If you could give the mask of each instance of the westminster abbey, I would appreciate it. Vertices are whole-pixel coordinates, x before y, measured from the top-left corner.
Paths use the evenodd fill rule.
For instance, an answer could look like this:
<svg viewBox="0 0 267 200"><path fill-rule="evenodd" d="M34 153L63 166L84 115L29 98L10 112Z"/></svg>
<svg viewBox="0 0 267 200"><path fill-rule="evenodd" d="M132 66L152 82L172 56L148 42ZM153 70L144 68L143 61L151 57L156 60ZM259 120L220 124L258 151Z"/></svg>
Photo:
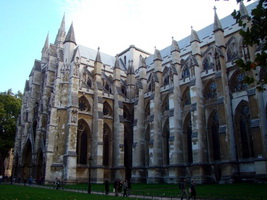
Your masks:
<svg viewBox="0 0 267 200"><path fill-rule="evenodd" d="M249 75L259 79L267 72L258 66L251 74L246 74L235 65L235 59L253 60L260 46L245 46L239 33L240 28L231 15L219 20L215 8L214 23L197 32L192 27L190 36L178 41L172 39L169 46L161 50L155 49L153 55L133 45L114 56L77 44L75 38L74 23L65 33L65 19L64 16L54 43L49 43L48 36L43 47L40 60L36 60L25 85L21 114L17 124L13 168L13 176L23 178L32 177L36 180L53 182L57 176L67 184L74 183L87 182L90 173L92 183L102 183L106 180L127 179L134 183L178 183L182 177L195 180L199 183L231 183L239 181L248 181L261 182L267 180L267 91L259 92L253 84L249 85L244 82L244 76ZM239 11L245 21L258 2L245 7L241 1Z"/></svg>

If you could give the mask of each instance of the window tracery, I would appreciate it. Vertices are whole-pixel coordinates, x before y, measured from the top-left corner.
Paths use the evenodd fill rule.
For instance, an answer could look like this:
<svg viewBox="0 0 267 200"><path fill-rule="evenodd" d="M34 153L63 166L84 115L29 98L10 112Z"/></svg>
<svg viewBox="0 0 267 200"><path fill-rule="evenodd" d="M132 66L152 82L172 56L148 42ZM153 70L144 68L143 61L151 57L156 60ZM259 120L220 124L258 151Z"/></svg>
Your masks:
<svg viewBox="0 0 267 200"><path fill-rule="evenodd" d="M189 66L187 65L185 65L182 71L182 79L184 79L190 77L190 75Z"/></svg>
<svg viewBox="0 0 267 200"><path fill-rule="evenodd" d="M206 56L203 61L203 67L204 71L208 71L210 69L214 69L214 64L211 59L210 56Z"/></svg>
<svg viewBox="0 0 267 200"><path fill-rule="evenodd" d="M242 72L236 72L231 79L230 85L232 93L233 92L237 92L242 91L247 89L247 83L245 83L245 74Z"/></svg>
<svg viewBox="0 0 267 200"><path fill-rule="evenodd" d="M106 116L111 116L112 114L112 110L110 106L107 102L104 102L103 109L103 115Z"/></svg>
<svg viewBox="0 0 267 200"><path fill-rule="evenodd" d="M232 37L229 41L227 45L227 55L228 61L232 61L238 58L238 50L237 46L236 39L235 37Z"/></svg>
<svg viewBox="0 0 267 200"><path fill-rule="evenodd" d="M91 110L91 107L87 99L83 96L79 98L79 110L85 112L87 112Z"/></svg>
<svg viewBox="0 0 267 200"><path fill-rule="evenodd" d="M182 99L182 104L183 106L190 105L191 105L191 99L190 92L189 88L187 88L184 93Z"/></svg>
<svg viewBox="0 0 267 200"><path fill-rule="evenodd" d="M204 98L207 100L213 99L217 97L217 85L215 81L213 81L209 83L208 84L205 89L204 92Z"/></svg>

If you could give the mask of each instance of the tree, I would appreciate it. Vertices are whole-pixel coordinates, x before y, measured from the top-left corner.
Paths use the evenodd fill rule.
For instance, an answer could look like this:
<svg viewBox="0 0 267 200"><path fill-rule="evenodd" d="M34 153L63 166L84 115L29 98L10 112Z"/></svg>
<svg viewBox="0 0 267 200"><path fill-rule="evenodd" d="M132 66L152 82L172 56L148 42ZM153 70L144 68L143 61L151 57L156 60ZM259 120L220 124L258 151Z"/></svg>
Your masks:
<svg viewBox="0 0 267 200"><path fill-rule="evenodd" d="M3 176L4 170L4 161L5 159L8 155L9 150L13 147L14 147L16 128L17 119L18 119L20 113L21 105L22 93L20 92L14 95L11 89L6 92L1 92L0 95L0 174L2 174Z"/></svg>
<svg viewBox="0 0 267 200"><path fill-rule="evenodd" d="M255 79L252 75L246 75L245 82L249 84L254 83L257 85L257 89L261 91L265 90L263 85L267 84L267 0L259 0L258 4L255 9L252 10L250 18L248 15L244 21L244 16L241 15L240 11L233 10L235 11L231 14L237 22L242 28L240 31L240 33L243 38L243 43L248 46L256 46L256 55L254 60L249 60L245 61L241 59L236 60L236 65L243 70L250 72L254 71L259 78ZM243 0L237 0L237 3L239 3ZM252 24L249 27L248 24ZM260 70L260 74L258 73ZM252 1L248 0L246 1Z"/></svg>

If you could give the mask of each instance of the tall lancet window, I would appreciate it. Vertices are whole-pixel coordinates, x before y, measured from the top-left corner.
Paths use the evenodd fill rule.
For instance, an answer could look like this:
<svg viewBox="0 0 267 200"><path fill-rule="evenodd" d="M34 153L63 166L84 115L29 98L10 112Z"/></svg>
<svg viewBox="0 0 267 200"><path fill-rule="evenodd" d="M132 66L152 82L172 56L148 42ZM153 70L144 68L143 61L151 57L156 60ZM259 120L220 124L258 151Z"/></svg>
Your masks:
<svg viewBox="0 0 267 200"><path fill-rule="evenodd" d="M182 106L186 106L191 104L191 99L189 87L188 89L187 87L183 94L182 99Z"/></svg>
<svg viewBox="0 0 267 200"><path fill-rule="evenodd" d="M241 102L238 107L236 111L236 122L238 138L236 142L237 142L239 149L239 155L241 158L245 158L254 157L254 153L253 140L250 128L250 113L249 108L246 102Z"/></svg>
<svg viewBox="0 0 267 200"><path fill-rule="evenodd" d="M210 56L208 55L204 58L203 63L203 70L207 72L209 69L214 69L214 64Z"/></svg>
<svg viewBox="0 0 267 200"><path fill-rule="evenodd" d="M169 139L170 135L169 130L169 119L167 119L164 125L163 130L163 144L162 142L163 146L163 165L168 165L170 164L169 155L170 150L168 149L170 148L169 143Z"/></svg>
<svg viewBox="0 0 267 200"><path fill-rule="evenodd" d="M105 166L109 166L111 161L112 150L111 147L112 149L111 140L111 130L109 126L105 123L104 125L103 134L103 165Z"/></svg>
<svg viewBox="0 0 267 200"><path fill-rule="evenodd" d="M163 85L165 86L169 85L170 80L168 79L170 79L169 75L169 71L168 67L165 67L163 71Z"/></svg>
<svg viewBox="0 0 267 200"><path fill-rule="evenodd" d="M216 99L217 95L217 85L215 81L210 81L206 86L204 92L203 97L204 95L205 100L209 100Z"/></svg>
<svg viewBox="0 0 267 200"><path fill-rule="evenodd" d="M89 128L87 126L85 121L84 120L80 120L78 121L77 138L76 152L77 154L77 164L87 164L88 146L88 142Z"/></svg>
<svg viewBox="0 0 267 200"><path fill-rule="evenodd" d="M208 129L209 145L210 157L211 161L216 161L221 159L220 151L220 147L219 130L219 122L218 115L217 111L213 111L210 116L209 118L208 125Z"/></svg>
<svg viewBox="0 0 267 200"><path fill-rule="evenodd" d="M238 58L238 46L236 42L236 38L235 37L231 37L227 43L226 45L227 49L227 54L228 62L231 61L233 61Z"/></svg>
<svg viewBox="0 0 267 200"><path fill-rule="evenodd" d="M184 133L184 139L185 143L184 141L185 146L184 151L185 149L185 162L191 163L193 162L192 145L192 129L191 116L192 115L188 114L184 121L184 129L183 127Z"/></svg>

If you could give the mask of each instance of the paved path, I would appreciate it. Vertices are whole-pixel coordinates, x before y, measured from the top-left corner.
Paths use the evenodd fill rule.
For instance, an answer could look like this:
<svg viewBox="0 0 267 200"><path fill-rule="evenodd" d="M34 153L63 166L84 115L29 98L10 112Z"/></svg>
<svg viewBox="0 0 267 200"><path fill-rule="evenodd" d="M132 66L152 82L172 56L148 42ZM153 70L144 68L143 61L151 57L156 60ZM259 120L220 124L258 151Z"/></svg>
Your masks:
<svg viewBox="0 0 267 200"><path fill-rule="evenodd" d="M145 199L162 200L180 200L180 197L161 197L153 196L135 195L129 195L129 197L139 199ZM55 187L42 185L32 184L33 185L26 184L26 186L42 188L51 189L55 189ZM78 190L66 188L64 188L59 190L62 190L72 192L83 193L87 193L87 191L85 190ZM91 193L93 194L106 195L102 192L97 192L93 191ZM25 184L21 183L12 183L15 185L19 185L23 186ZM111 196L115 196L115 193L111 192L107 195ZM119 196L122 197L122 195L120 192ZM186 200L186 198L183 199Z"/></svg>

